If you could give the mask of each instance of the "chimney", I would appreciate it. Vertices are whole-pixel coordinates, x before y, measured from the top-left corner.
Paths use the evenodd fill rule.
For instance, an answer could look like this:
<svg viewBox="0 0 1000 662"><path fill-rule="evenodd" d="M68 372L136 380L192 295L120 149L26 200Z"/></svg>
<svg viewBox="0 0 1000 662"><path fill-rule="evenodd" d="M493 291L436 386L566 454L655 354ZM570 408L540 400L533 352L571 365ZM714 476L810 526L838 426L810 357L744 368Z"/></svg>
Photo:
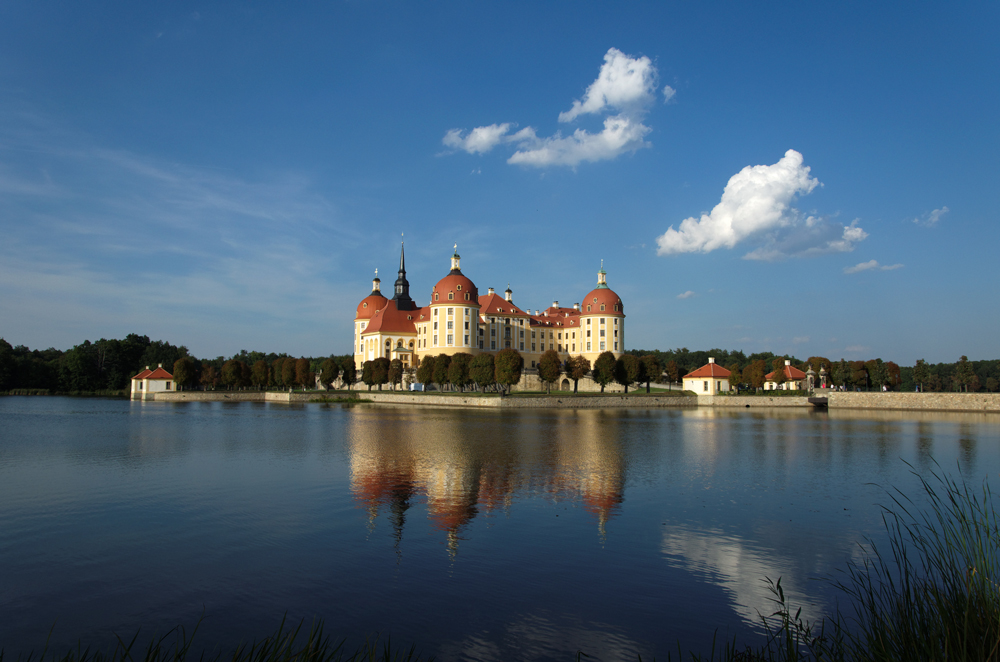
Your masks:
<svg viewBox="0 0 1000 662"><path fill-rule="evenodd" d="M559 308L559 303L556 299L556 301L553 301L552 307L555 308Z"/></svg>
<svg viewBox="0 0 1000 662"><path fill-rule="evenodd" d="M710 365L715 363L715 361L714 357L709 357L708 361Z"/></svg>
<svg viewBox="0 0 1000 662"><path fill-rule="evenodd" d="M159 363L158 366L158 368L162 368L162 363Z"/></svg>
<svg viewBox="0 0 1000 662"><path fill-rule="evenodd" d="M505 293L505 300L509 302L512 302L512 292L509 288Z"/></svg>
<svg viewBox="0 0 1000 662"><path fill-rule="evenodd" d="M573 306L574 310L579 311L580 309L580 304L575 302Z"/></svg>
<svg viewBox="0 0 1000 662"><path fill-rule="evenodd" d="M790 366L790 360L786 359L784 362L785 367L786 366Z"/></svg>
<svg viewBox="0 0 1000 662"><path fill-rule="evenodd" d="M492 295L496 293L495 292L494 288L490 287L489 289L488 287L488 295Z"/></svg>

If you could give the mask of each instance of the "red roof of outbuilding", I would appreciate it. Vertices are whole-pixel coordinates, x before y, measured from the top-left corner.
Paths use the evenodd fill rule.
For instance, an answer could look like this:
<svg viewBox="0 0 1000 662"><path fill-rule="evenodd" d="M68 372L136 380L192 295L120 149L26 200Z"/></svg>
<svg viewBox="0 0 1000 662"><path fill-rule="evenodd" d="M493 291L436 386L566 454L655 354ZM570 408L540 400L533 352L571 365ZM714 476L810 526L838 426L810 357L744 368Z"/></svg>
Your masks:
<svg viewBox="0 0 1000 662"><path fill-rule="evenodd" d="M145 369L132 378L133 380L138 379L149 379L172 380L173 376L161 367L157 367L155 370Z"/></svg>
<svg viewBox="0 0 1000 662"><path fill-rule="evenodd" d="M685 375L684 378L725 377L729 377L731 372L718 364L711 362Z"/></svg>
<svg viewBox="0 0 1000 662"><path fill-rule="evenodd" d="M790 365L783 366L786 380L800 380L806 378L806 374L802 371ZM765 375L765 381L774 381L774 377L777 371L773 371Z"/></svg>

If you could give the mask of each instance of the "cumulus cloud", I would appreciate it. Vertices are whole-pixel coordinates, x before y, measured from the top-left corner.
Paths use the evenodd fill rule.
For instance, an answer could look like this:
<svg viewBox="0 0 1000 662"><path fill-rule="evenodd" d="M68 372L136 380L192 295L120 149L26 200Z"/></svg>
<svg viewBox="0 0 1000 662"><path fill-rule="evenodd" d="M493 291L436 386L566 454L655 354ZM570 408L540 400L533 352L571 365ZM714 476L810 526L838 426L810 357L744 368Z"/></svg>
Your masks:
<svg viewBox="0 0 1000 662"><path fill-rule="evenodd" d="M913 223L926 227L934 227L944 215L950 211L947 206L944 206L939 209L935 209L921 217L913 219Z"/></svg>
<svg viewBox="0 0 1000 662"><path fill-rule="evenodd" d="M664 103L668 103L673 99L676 94L676 90L669 85L665 85L662 91L664 98Z"/></svg>
<svg viewBox="0 0 1000 662"><path fill-rule="evenodd" d="M689 290L685 292L680 294L675 298L679 299L686 299L695 296L695 292Z"/></svg>
<svg viewBox="0 0 1000 662"><path fill-rule="evenodd" d="M874 270L888 271L901 268L905 265L900 264L888 265L881 265L874 259L867 262L863 262L851 267L845 267L843 270L845 274L853 274L865 271Z"/></svg>
<svg viewBox="0 0 1000 662"><path fill-rule="evenodd" d="M601 132L592 133L582 128L565 137L560 131L549 137L540 138L531 126L511 134L510 130L515 124L509 122L478 127L468 131L453 129L447 131L441 142L452 150L483 154L502 144L513 144L516 150L507 163L536 167L559 165L574 167L583 162L594 162L613 159L626 152L633 152L649 145L644 139L651 129L642 122L656 97L657 71L649 57L632 58L615 48L609 48L597 78L587 89L581 99L574 100L570 109L559 114L558 119L561 123L573 122L582 116L606 114ZM665 101L671 100L676 92L667 85L663 91Z"/></svg>
<svg viewBox="0 0 1000 662"><path fill-rule="evenodd" d="M683 220L676 230L672 224L665 233L657 238L658 255L698 252L706 253L721 248L733 248L744 241L758 244L757 248L746 254L743 258L768 261L835 252L849 252L868 236L856 220L846 226L827 217L810 215L805 217L793 206L796 199L810 193L822 183L810 175L810 168L804 165L802 154L791 149L774 165L748 166L732 177L725 187L720 201L711 212Z"/></svg>
<svg viewBox="0 0 1000 662"><path fill-rule="evenodd" d="M610 48L604 57L605 61L596 80L586 90L583 101L575 100L570 110L560 113L558 118L560 122L570 122L582 114L591 114L598 113L608 109L641 111L653 101L657 82L657 71L648 57L632 58L615 48Z"/></svg>

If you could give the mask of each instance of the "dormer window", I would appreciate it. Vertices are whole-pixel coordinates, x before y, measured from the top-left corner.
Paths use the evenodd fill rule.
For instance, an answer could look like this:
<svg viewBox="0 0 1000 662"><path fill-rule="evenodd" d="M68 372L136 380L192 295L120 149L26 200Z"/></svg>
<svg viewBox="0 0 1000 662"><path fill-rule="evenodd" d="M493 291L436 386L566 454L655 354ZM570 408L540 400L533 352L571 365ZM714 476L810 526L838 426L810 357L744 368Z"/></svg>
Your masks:
<svg viewBox="0 0 1000 662"><path fill-rule="evenodd" d="M456 289L460 291L462 289L462 285L460 284L459 283L456 287Z"/></svg>
<svg viewBox="0 0 1000 662"><path fill-rule="evenodd" d="M363 308L367 308L369 304L365 303L363 304Z"/></svg>
<svg viewBox="0 0 1000 662"><path fill-rule="evenodd" d="M465 293L465 300L468 301L470 300L470 295L469 293Z"/></svg>
<svg viewBox="0 0 1000 662"><path fill-rule="evenodd" d="M453 300L454 298L454 294L453 292L449 292L448 297L449 300Z"/></svg>
<svg viewBox="0 0 1000 662"><path fill-rule="evenodd" d="M439 299L439 294L435 293L434 298L435 301L438 301Z"/></svg>
<svg viewBox="0 0 1000 662"><path fill-rule="evenodd" d="M588 304L587 307L587 311L590 312L591 310L591 305Z"/></svg>
<svg viewBox="0 0 1000 662"><path fill-rule="evenodd" d="M603 311L605 310L605 305L603 304L601 304L600 310Z"/></svg>
<svg viewBox="0 0 1000 662"><path fill-rule="evenodd" d="M594 297L593 300L594 303L597 303L598 300L597 297Z"/></svg>

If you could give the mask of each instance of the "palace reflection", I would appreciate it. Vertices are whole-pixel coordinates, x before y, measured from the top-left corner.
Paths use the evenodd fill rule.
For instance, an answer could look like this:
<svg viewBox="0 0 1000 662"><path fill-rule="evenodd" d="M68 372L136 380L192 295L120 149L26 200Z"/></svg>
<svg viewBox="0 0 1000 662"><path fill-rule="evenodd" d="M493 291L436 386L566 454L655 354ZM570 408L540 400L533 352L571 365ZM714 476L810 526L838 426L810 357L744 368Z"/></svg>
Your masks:
<svg viewBox="0 0 1000 662"><path fill-rule="evenodd" d="M548 412L539 415L534 434L525 439L523 418L515 424L497 416L458 415L450 411L443 415L423 417L418 421L381 410L377 415L355 417L349 437L351 489L355 499L366 510L371 528L380 514L387 513L398 552L409 510L416 503L425 500L428 520L433 528L445 533L449 553L457 553L461 531L480 514L508 513L519 496L540 496L556 501L576 502L593 515L600 537L607 536L607 522L615 516L623 500L626 464L620 440L625 437L614 429L623 422L594 410Z"/></svg>

